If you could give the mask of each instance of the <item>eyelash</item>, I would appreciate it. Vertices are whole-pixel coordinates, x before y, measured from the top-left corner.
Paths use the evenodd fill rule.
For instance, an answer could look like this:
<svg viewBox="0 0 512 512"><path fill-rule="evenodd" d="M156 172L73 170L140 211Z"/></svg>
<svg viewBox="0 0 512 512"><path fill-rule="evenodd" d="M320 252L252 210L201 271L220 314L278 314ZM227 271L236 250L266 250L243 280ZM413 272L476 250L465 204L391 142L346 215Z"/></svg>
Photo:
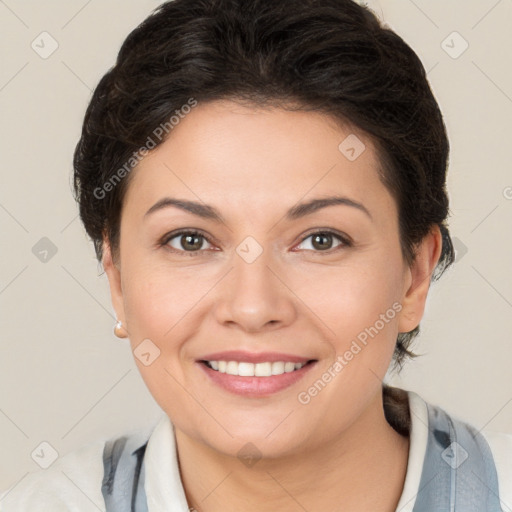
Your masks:
<svg viewBox="0 0 512 512"><path fill-rule="evenodd" d="M168 245L172 239L185 235L201 236L207 243L212 244L213 242L203 233L197 230L181 230L176 232L170 233L164 236L159 243L159 246L175 254L187 255L193 257L201 255L205 250L189 251L181 250L173 248ZM313 231L303 237L299 243L300 245L309 238L320 234L327 235L331 235L339 240L342 244L336 247L324 251L307 249L308 251L319 254L331 254L339 249L353 247L353 242L348 237L330 229Z"/></svg>

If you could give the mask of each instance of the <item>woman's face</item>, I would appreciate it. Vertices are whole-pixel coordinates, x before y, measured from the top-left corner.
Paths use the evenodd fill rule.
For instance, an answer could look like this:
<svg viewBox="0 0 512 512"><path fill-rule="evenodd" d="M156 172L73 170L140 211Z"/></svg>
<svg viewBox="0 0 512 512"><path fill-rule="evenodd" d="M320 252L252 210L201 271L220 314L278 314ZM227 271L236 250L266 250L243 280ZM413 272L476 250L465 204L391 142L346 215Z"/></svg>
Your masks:
<svg viewBox="0 0 512 512"><path fill-rule="evenodd" d="M375 401L392 356L398 332L413 330L421 318L428 286L428 275L405 264L400 251L397 205L378 177L378 163L373 145L364 134L336 126L328 117L318 113L250 109L231 102L219 101L196 106L172 131L170 137L138 164L125 197L121 221L119 265L113 267L107 245L104 262L117 315L128 330L137 365L152 395L182 433L223 453L234 455L249 441L265 456L275 457L328 442L359 419ZM438 260L440 247L427 246L424 261ZM336 197L343 200L321 202Z"/></svg>

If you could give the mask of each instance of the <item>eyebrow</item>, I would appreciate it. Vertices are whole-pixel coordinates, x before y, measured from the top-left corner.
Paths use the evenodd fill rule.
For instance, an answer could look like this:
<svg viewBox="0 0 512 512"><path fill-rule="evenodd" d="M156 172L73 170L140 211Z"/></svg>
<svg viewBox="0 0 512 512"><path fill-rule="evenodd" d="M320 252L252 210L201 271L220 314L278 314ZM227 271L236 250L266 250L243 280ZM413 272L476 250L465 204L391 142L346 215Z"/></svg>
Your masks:
<svg viewBox="0 0 512 512"><path fill-rule="evenodd" d="M325 198L317 198L304 203L299 203L288 210L285 215L287 220L295 220L311 214L321 209L335 205L343 205L355 208L366 214L369 218L373 220L372 216L366 207L362 204L349 198L341 196L330 196ZM170 207L176 207L205 219L213 220L218 222L225 223L224 219L217 209L209 205L198 202L167 197L161 199L156 203L145 213L144 218L155 212Z"/></svg>

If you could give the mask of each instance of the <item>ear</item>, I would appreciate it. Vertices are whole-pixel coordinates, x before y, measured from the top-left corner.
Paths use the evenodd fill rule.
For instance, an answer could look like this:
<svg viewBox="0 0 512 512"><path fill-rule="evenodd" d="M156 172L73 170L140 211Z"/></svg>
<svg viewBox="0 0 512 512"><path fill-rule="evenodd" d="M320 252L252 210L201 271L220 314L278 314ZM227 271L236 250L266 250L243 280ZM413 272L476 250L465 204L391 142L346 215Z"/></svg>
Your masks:
<svg viewBox="0 0 512 512"><path fill-rule="evenodd" d="M415 260L406 271L407 276L405 294L401 300L402 308L398 328L399 332L407 332L411 331L419 325L423 316L432 274L440 257L442 249L442 236L439 226L435 225L428 234L424 238L417 247L416 256Z"/></svg>
<svg viewBox="0 0 512 512"><path fill-rule="evenodd" d="M102 264L108 278L112 304L116 313L116 318L122 322L123 326L126 326L126 322L124 308L124 302L122 289L120 264L115 263L113 260L110 244L108 238L104 237L103 242L103 249Z"/></svg>

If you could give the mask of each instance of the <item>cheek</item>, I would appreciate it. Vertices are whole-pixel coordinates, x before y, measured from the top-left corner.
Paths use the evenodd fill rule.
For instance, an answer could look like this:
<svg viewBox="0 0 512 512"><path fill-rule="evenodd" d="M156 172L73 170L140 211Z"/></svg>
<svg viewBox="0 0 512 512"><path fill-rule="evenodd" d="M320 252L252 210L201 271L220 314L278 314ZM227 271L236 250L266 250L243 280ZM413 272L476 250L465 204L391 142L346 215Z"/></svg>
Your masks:
<svg viewBox="0 0 512 512"><path fill-rule="evenodd" d="M401 259L393 259L391 252L384 256L380 253L368 253L365 258L354 259L354 263L322 270L323 274L309 275L307 286L302 286L298 294L323 323L323 334L330 346L331 357L325 361L323 370L336 375L335 385L321 398L327 402L335 397L330 393L339 393L341 389L354 389L354 385L362 390L366 385L378 383L377 377L383 378L387 370L394 351L398 330L398 321L401 308ZM339 365L333 367L337 360Z"/></svg>
<svg viewBox="0 0 512 512"><path fill-rule="evenodd" d="M127 279L123 291L127 322L130 333L130 342L136 364L149 391L160 406L180 425L179 417L184 414L193 417L199 415L188 394L183 392L182 383L186 381L186 367L183 363L183 348L187 346L184 342L194 331L193 313L195 305L204 293L199 290L197 279L179 277L180 273L164 271L156 266L139 265L132 267L132 272L126 272ZM182 336L185 331L188 336Z"/></svg>
<svg viewBox="0 0 512 512"><path fill-rule="evenodd" d="M126 273L127 277L123 287L123 295L128 326L132 335L164 339L172 336L174 327L191 311L205 293L206 283L199 279L196 273L174 269L164 268L155 265L149 266L141 265L134 267Z"/></svg>
<svg viewBox="0 0 512 512"><path fill-rule="evenodd" d="M321 410L331 411L325 418L325 428L337 429L344 419L359 415L367 405L367 400L378 390L387 371L395 348L399 313L401 309L400 299L401 267L400 259L392 260L389 252L386 257L374 254L351 265L329 269L325 274L325 279L318 280L319 275L309 277L309 286L303 286L299 294L317 315L324 327L323 333L330 346L330 356L323 361L319 371L320 379L306 382L299 399L300 404L312 403ZM333 409L332 404L343 404L343 407Z"/></svg>
<svg viewBox="0 0 512 512"><path fill-rule="evenodd" d="M396 323L396 305L394 310L393 305L401 300L400 292L401 286L400 264L397 259L395 264L390 264L389 256L381 257L354 258L353 262L337 266L321 267L310 272L306 280L303 274L294 276L296 293L303 301L324 323L326 327L335 332L337 338L345 339L349 336L353 336L365 328L371 326L378 321L381 315L388 312L386 325Z"/></svg>

